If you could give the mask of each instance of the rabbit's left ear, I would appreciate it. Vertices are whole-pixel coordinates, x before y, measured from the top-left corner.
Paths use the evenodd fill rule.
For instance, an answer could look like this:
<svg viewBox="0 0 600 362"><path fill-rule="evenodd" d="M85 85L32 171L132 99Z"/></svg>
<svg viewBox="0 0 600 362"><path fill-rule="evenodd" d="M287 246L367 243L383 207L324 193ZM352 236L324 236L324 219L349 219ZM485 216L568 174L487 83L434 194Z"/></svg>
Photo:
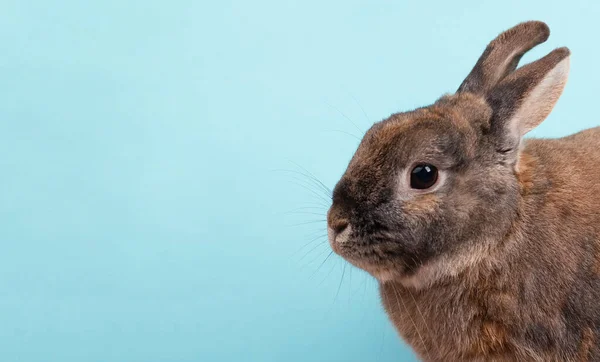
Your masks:
<svg viewBox="0 0 600 362"><path fill-rule="evenodd" d="M517 148L522 137L541 123L549 114L560 97L567 81L569 70L569 59L570 51L566 48L558 48L539 60L528 64L510 74L490 90L485 96L493 111L493 115L491 123L492 131L502 139L501 147L507 150Z"/></svg>
<svg viewBox="0 0 600 362"><path fill-rule="evenodd" d="M486 93L499 82L515 70L522 56L534 47L546 41L550 34L549 28L545 23L538 21L528 21L519 24L503 32L490 42L467 77L460 86L458 90L459 93L467 92L481 95Z"/></svg>

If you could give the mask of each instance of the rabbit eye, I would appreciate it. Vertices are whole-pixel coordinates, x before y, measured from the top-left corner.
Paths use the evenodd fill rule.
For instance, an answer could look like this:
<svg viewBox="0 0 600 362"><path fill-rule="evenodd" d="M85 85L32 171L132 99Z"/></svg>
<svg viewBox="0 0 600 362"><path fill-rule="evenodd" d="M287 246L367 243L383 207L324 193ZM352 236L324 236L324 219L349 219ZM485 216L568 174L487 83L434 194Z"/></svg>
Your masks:
<svg viewBox="0 0 600 362"><path fill-rule="evenodd" d="M436 167L432 165L428 164L420 164L415 166L411 172L410 179L410 184L411 188L416 189L422 190L427 189L433 186L437 182L438 178L438 171Z"/></svg>

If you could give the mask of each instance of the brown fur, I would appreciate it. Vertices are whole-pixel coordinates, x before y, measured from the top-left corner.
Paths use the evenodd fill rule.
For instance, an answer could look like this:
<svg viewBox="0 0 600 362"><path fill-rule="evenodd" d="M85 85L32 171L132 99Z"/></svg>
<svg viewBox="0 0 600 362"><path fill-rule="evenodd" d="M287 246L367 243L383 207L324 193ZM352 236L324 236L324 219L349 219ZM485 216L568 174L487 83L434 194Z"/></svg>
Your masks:
<svg viewBox="0 0 600 362"><path fill-rule="evenodd" d="M527 22L510 29L492 41L456 94L442 97L432 106L394 115L374 125L367 133L334 191L333 204L328 214L331 248L351 263L371 273L379 280L383 306L400 334L424 361L600 361L600 127L559 139L522 139L523 135L544 120L563 90L568 68L568 49L560 48L541 59L516 70L518 61L525 52L548 38L548 26L539 22ZM436 188L426 192L418 192L407 187L406 174L416 162L433 163L444 176ZM342 243L336 237L345 233Z"/></svg>

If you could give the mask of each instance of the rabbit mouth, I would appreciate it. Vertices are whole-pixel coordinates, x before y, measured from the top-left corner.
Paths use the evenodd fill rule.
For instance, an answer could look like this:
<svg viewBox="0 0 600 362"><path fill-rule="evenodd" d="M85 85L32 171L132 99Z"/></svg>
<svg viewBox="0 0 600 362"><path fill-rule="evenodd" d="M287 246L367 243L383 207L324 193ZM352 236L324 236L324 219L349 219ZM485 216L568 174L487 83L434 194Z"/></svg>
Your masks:
<svg viewBox="0 0 600 362"><path fill-rule="evenodd" d="M374 240L368 237L360 237L352 234L352 229L349 227L348 231L344 230L341 234L333 231L329 231L329 240L332 250L353 265L368 272L381 282L387 281L404 277L410 269L409 265L403 261L403 256L398 243L391 240Z"/></svg>

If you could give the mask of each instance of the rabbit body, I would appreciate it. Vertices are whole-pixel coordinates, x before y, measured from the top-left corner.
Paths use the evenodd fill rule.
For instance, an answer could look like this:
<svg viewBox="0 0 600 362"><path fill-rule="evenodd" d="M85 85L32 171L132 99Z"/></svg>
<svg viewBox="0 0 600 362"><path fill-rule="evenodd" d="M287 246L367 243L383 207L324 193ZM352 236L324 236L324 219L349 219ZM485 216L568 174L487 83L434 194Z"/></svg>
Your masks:
<svg viewBox="0 0 600 362"><path fill-rule="evenodd" d="M379 280L383 306L399 333L423 361L600 361L600 128L589 129L561 139L527 139L523 136L542 122L551 111L562 92L568 77L570 51L564 47L556 49L543 58L516 69L522 54L549 38L549 28L543 23L534 21L520 24L504 32L490 43L471 72L455 94L444 96L430 106L396 114L373 125L366 134L333 192L333 202L327 216L329 241L333 250L353 265L366 271Z"/></svg>

